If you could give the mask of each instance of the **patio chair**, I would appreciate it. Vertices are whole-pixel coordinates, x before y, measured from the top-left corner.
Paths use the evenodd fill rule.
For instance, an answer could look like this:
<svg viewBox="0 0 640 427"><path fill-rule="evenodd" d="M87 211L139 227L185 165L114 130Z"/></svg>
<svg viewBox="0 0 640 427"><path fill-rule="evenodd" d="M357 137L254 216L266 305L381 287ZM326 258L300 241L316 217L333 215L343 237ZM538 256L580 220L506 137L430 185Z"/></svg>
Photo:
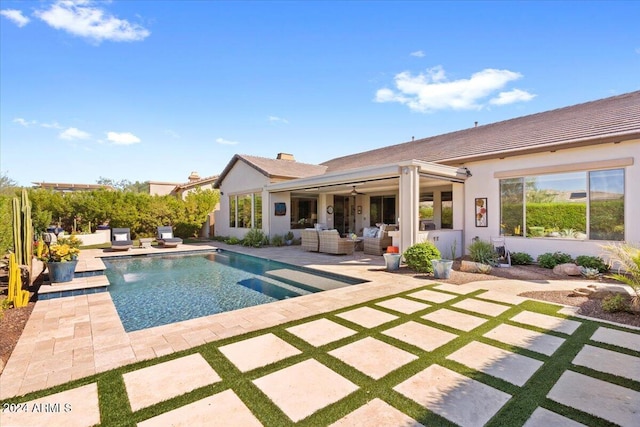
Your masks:
<svg viewBox="0 0 640 427"><path fill-rule="evenodd" d="M158 244L164 247L169 248L175 248L184 241L180 238L174 237L173 230L171 226L158 226L157 238Z"/></svg>
<svg viewBox="0 0 640 427"><path fill-rule="evenodd" d="M301 231L301 239L302 249L307 251L318 252L319 248L319 242L318 231L315 229L305 229Z"/></svg>
<svg viewBox="0 0 640 427"><path fill-rule="evenodd" d="M337 230L327 230L318 232L319 240L319 252L331 254L353 254L355 246L355 242L349 238L341 238Z"/></svg>
<svg viewBox="0 0 640 427"><path fill-rule="evenodd" d="M375 227L368 227L363 230L364 246L364 253L371 255L383 255L386 251L387 247L392 245L392 237L388 236L388 231L394 231L397 227L383 224L379 229Z"/></svg>
<svg viewBox="0 0 640 427"><path fill-rule="evenodd" d="M111 234L111 249L117 251L127 251L133 247L133 242L131 239L130 228L113 228Z"/></svg>

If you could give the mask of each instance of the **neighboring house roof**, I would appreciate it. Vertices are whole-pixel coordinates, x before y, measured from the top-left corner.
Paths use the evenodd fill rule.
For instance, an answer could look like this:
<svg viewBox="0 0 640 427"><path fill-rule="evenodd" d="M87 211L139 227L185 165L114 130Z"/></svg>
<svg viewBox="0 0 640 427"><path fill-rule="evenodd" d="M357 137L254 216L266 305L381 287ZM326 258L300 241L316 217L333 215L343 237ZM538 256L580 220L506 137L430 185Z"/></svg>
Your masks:
<svg viewBox="0 0 640 427"><path fill-rule="evenodd" d="M454 165L468 161L511 156L554 149L619 141L625 139L640 138L640 91L621 95L499 122L359 153L333 159L322 163L331 172L403 161L412 159Z"/></svg>
<svg viewBox="0 0 640 427"><path fill-rule="evenodd" d="M175 192L184 191L192 188L215 183L219 177L219 175L214 175L208 177L202 178L182 184L178 184L174 190Z"/></svg>
<svg viewBox="0 0 640 427"><path fill-rule="evenodd" d="M88 191L100 189L115 190L112 186L108 185L96 184L86 184L64 183L33 182L35 188L39 188L48 189L52 190L65 192L80 191Z"/></svg>
<svg viewBox="0 0 640 427"><path fill-rule="evenodd" d="M327 170L327 166L309 164L297 162L293 160L279 159L275 159L246 155L236 154L227 165L214 185L214 188L219 188L226 176L238 161L245 163L259 172L272 180L279 179L291 179L302 178L324 174Z"/></svg>

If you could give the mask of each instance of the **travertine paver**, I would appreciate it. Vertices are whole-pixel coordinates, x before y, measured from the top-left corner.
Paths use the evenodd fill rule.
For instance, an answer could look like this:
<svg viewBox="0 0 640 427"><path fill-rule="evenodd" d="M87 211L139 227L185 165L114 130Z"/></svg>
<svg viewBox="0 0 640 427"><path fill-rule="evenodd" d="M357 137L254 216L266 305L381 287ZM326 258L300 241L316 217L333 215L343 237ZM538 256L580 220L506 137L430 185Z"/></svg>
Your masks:
<svg viewBox="0 0 640 427"><path fill-rule="evenodd" d="M223 425L249 427L258 427L262 425L253 414L232 390L225 391L208 397L138 423L137 427L152 427L161 426L184 427L214 425Z"/></svg>
<svg viewBox="0 0 640 427"><path fill-rule="evenodd" d="M520 304L525 301L527 301L527 298L522 297L515 295L505 293L496 291L488 291L483 293L476 296L478 298L499 302L516 305Z"/></svg>
<svg viewBox="0 0 640 427"><path fill-rule="evenodd" d="M565 371L550 391L547 397L557 402L580 410L612 422L624 427L637 427L640 423L640 392L629 389L571 371Z"/></svg>
<svg viewBox="0 0 640 427"><path fill-rule="evenodd" d="M424 318L423 319L468 332L485 323L487 319L474 316L447 309L440 309L421 317Z"/></svg>
<svg viewBox="0 0 640 427"><path fill-rule="evenodd" d="M640 351L640 335L612 329L604 327L599 327L593 335L592 334L591 340L629 349L636 351Z"/></svg>
<svg viewBox="0 0 640 427"><path fill-rule="evenodd" d="M294 422L300 421L318 410L338 401L358 389L357 385L346 379L314 359L310 359L254 380L253 383L264 393Z"/></svg>
<svg viewBox="0 0 640 427"><path fill-rule="evenodd" d="M271 333L251 338L220 347L219 349L241 372L245 372L274 363L292 356L301 354L300 350Z"/></svg>
<svg viewBox="0 0 640 427"><path fill-rule="evenodd" d="M518 386L524 385L529 379L543 364L543 362L521 355L479 342L473 341L446 357L447 358L487 374L504 380Z"/></svg>
<svg viewBox="0 0 640 427"><path fill-rule="evenodd" d="M376 398L329 426L330 427L363 427L367 426L388 427L402 426L409 427L424 427L422 424L378 398Z"/></svg>
<svg viewBox="0 0 640 427"><path fill-rule="evenodd" d="M183 394L201 387L221 381L218 375L200 354L196 353L191 355L154 365L124 374L123 377L132 410L135 411Z"/></svg>
<svg viewBox="0 0 640 427"><path fill-rule="evenodd" d="M640 358L609 350L596 347L589 345L585 345L582 349L576 356L572 362L573 364L583 366L602 372L626 378L640 382Z"/></svg>
<svg viewBox="0 0 640 427"><path fill-rule="evenodd" d="M574 333L582 324L581 322L560 318L553 316L527 311L523 311L510 319L512 321L533 326L540 328L563 333L570 335Z"/></svg>
<svg viewBox="0 0 640 427"><path fill-rule="evenodd" d="M507 344L512 345L550 356L563 344L565 339L530 330L505 324L501 324L482 336L499 341Z"/></svg>
<svg viewBox="0 0 640 427"><path fill-rule="evenodd" d="M341 339L357 333L356 331L334 322L325 318L305 323L285 329L300 338L312 345L318 347Z"/></svg>
<svg viewBox="0 0 640 427"><path fill-rule="evenodd" d="M339 317L345 319L366 328L372 328L391 321L397 319L398 317L385 312L368 307L362 307L357 309L352 310L342 313L336 315Z"/></svg>
<svg viewBox="0 0 640 427"><path fill-rule="evenodd" d="M458 335L447 332L412 321L410 321L393 328L383 331L383 334L413 345L426 351L432 351L458 337Z"/></svg>
<svg viewBox="0 0 640 427"><path fill-rule="evenodd" d="M429 307L428 304L421 303L404 298L398 297L376 303L376 305L390 309L399 312L406 314L411 314Z"/></svg>
<svg viewBox="0 0 640 427"><path fill-rule="evenodd" d="M469 298L464 300L457 303L453 304L454 307L490 316L497 316L503 313L511 308L511 307L500 304L477 300L475 299Z"/></svg>
<svg viewBox="0 0 640 427"><path fill-rule="evenodd" d="M101 423L98 399L97 383L92 383L87 385L26 402L18 406L1 408L0 419L0 425L4 427L19 426L75 427L87 427Z"/></svg>
<svg viewBox="0 0 640 427"><path fill-rule="evenodd" d="M453 295L441 292L426 289L413 293L409 294L408 296L415 298L424 300L436 303L443 303L450 300L458 297L457 295Z"/></svg>
<svg viewBox="0 0 640 427"><path fill-rule="evenodd" d="M524 425L523 427L550 427L554 426L571 427L581 427L585 425L548 410L540 407L538 407Z"/></svg>
<svg viewBox="0 0 640 427"><path fill-rule="evenodd" d="M501 391L438 365L432 365L393 388L393 389L437 414L457 424L471 427L482 426L498 412L511 397L510 395Z"/></svg>
<svg viewBox="0 0 640 427"><path fill-rule="evenodd" d="M450 292L461 295L465 295L475 291L477 289L475 289L471 287L451 284L442 284L434 287L434 289L436 289L445 291Z"/></svg>
<svg viewBox="0 0 640 427"><path fill-rule="evenodd" d="M418 357L410 353L388 344L370 337L365 338L329 352L329 354L335 357L376 380L412 361L418 359Z"/></svg>

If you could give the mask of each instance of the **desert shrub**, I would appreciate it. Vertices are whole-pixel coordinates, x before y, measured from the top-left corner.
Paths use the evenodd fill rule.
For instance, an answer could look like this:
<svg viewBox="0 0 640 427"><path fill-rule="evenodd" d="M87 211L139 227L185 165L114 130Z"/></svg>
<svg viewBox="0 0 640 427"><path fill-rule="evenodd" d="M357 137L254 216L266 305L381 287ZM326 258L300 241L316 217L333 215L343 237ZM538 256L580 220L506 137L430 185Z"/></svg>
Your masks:
<svg viewBox="0 0 640 427"><path fill-rule="evenodd" d="M277 247L283 246L284 242L283 236L281 235L275 235L271 237L271 241L270 244Z"/></svg>
<svg viewBox="0 0 640 427"><path fill-rule="evenodd" d="M263 231L259 229L253 228L247 232L242 242L243 246L247 246L259 248L268 243L268 238Z"/></svg>
<svg viewBox="0 0 640 427"><path fill-rule="evenodd" d="M610 266L618 272L609 277L626 284L632 288L635 294L632 299L630 307L633 312L640 312L640 248L627 243L621 243L603 246L609 257Z"/></svg>
<svg viewBox="0 0 640 427"><path fill-rule="evenodd" d="M552 269L557 265L566 263L570 263L572 260L571 256L568 254L560 252L553 253L545 253L538 256L537 261L540 266L545 268Z"/></svg>
<svg viewBox="0 0 640 427"><path fill-rule="evenodd" d="M292 241L294 239L294 235L293 232L289 231L284 235L284 240L287 241Z"/></svg>
<svg viewBox="0 0 640 427"><path fill-rule="evenodd" d="M609 266L604 262L602 258L594 256L581 255L575 258L575 263L579 266L587 268L597 269L599 273L605 273L609 271Z"/></svg>
<svg viewBox="0 0 640 427"><path fill-rule="evenodd" d="M475 262L490 265L495 265L498 256L494 249L493 245L489 242L484 241L480 240L476 240L468 247L470 258Z"/></svg>
<svg viewBox="0 0 640 427"><path fill-rule="evenodd" d="M526 253L522 252L514 252L510 254L510 256L512 265L528 265L532 264L534 260L532 256Z"/></svg>
<svg viewBox="0 0 640 427"><path fill-rule="evenodd" d="M236 245L240 243L240 239L239 239L235 237L230 237L223 241L226 243L230 245Z"/></svg>
<svg viewBox="0 0 640 427"><path fill-rule="evenodd" d="M619 293L615 295L606 297L602 301L602 310L613 313L614 312L620 312L627 311L629 307L628 301L629 300Z"/></svg>
<svg viewBox="0 0 640 427"><path fill-rule="evenodd" d="M440 252L435 245L429 242L425 242L416 244L407 249L403 254L404 260L408 267L420 273L433 274L433 268L431 260L436 259L441 259L441 255Z"/></svg>

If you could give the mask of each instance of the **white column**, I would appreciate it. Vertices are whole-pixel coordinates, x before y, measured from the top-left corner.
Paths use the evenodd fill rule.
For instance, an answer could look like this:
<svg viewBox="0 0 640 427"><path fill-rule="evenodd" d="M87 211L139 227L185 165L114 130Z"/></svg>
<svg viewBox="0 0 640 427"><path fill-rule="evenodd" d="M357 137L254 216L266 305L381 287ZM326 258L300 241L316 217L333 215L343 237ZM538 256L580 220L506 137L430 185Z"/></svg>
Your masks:
<svg viewBox="0 0 640 427"><path fill-rule="evenodd" d="M464 184L460 183L452 183L453 217L453 229L461 230L464 229L464 208L465 204L464 195Z"/></svg>
<svg viewBox="0 0 640 427"><path fill-rule="evenodd" d="M399 197L400 239L400 252L403 252L416 242L419 228L419 175L417 166L403 166L400 168Z"/></svg>
<svg viewBox="0 0 640 427"><path fill-rule="evenodd" d="M263 189L262 194L262 229L264 233L268 236L270 236L271 217L270 214L271 212L270 207L272 203L269 192Z"/></svg>

